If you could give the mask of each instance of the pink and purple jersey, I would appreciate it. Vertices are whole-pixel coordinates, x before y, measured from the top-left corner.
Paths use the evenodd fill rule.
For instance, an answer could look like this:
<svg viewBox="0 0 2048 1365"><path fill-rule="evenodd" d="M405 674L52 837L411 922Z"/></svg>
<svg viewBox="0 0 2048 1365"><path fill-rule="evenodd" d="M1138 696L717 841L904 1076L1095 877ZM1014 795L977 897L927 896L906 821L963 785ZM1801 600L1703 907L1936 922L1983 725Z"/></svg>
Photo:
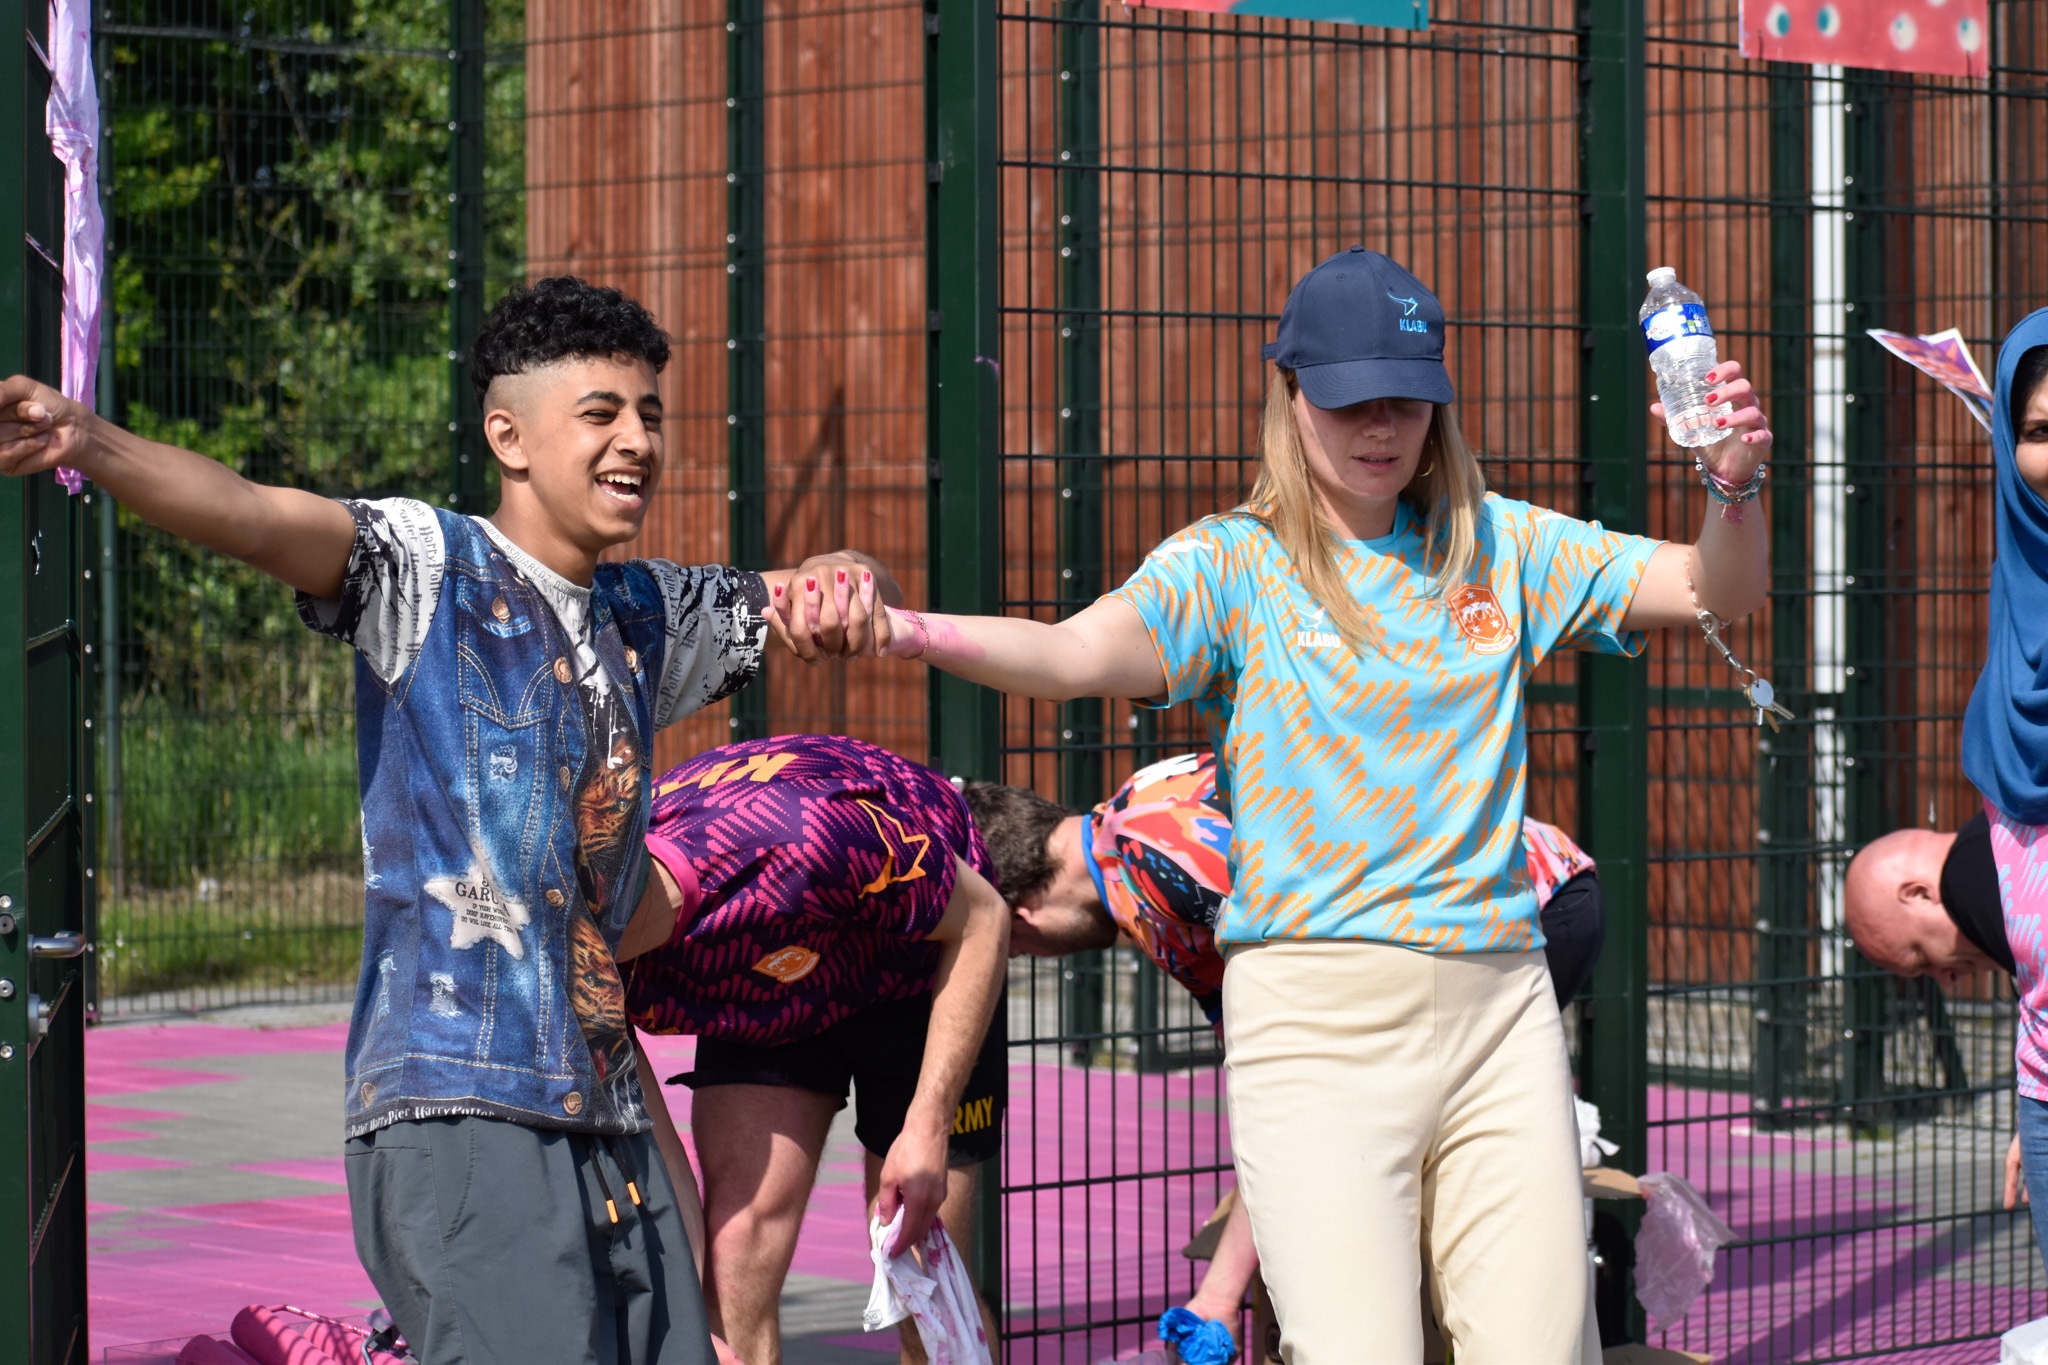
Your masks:
<svg viewBox="0 0 2048 1365"><path fill-rule="evenodd" d="M955 885L957 858L993 880L993 867L960 793L938 773L866 743L842 737L801 735L744 742L712 749L669 771L655 785L648 848L674 875L685 897L671 941L627 964L628 1006L635 1024L652 1033L685 1033L758 1045L785 1044L817 1033L865 1007L930 991L939 948L927 940L945 913Z"/></svg>
<svg viewBox="0 0 2048 1365"><path fill-rule="evenodd" d="M2019 1008L2015 1060L2017 1090L2028 1098L2048 1102L2048 942L2044 942L2044 930L2048 930L2048 826L2025 825L2009 818L1987 800L1985 804L2007 938L2013 955Z"/></svg>

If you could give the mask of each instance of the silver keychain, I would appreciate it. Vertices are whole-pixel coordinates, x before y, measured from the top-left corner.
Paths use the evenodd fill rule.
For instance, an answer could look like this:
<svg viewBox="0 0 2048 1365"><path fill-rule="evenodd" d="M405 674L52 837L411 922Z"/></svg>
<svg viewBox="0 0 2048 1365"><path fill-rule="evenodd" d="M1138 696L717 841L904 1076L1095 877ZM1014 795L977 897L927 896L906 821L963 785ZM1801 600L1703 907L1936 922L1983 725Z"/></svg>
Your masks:
<svg viewBox="0 0 2048 1365"><path fill-rule="evenodd" d="M1737 658L1722 637L1722 632L1730 623L1699 605L1692 581L1688 556L1686 581L1696 616L1707 639L1743 680L1741 689L1755 713L1756 725L1760 727L1768 722L1774 734L1780 730L1779 718L1793 719L1795 715L1775 700L1775 689L1769 680L1759 675Z"/></svg>

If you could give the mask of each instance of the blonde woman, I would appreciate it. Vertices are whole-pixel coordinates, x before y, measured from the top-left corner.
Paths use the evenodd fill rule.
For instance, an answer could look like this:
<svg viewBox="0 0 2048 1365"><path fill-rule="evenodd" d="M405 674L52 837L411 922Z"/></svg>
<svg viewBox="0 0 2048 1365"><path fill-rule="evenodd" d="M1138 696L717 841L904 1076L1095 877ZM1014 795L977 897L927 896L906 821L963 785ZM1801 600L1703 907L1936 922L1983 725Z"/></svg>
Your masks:
<svg viewBox="0 0 2048 1365"><path fill-rule="evenodd" d="M1245 505L1170 536L1122 587L1063 623L891 613L883 649L1007 691L1048 700L1097 695L1197 706L1211 722L1232 814L1232 895L1219 917L1231 1132L1254 1237L1293 1365L1421 1360L1420 1279L1427 1269L1459 1365L1567 1365L1599 1353L1582 1335L1585 1278L1577 1152L1565 1049L1520 846L1525 784L1525 686L1539 662L1560 647L1637 654L1644 630L1694 623L1694 603L1730 619L1750 613L1766 593L1765 524L1752 507L1771 435L1738 364L1723 362L1710 380L1732 438L1705 452L1718 503L1693 546L1661 544L1490 494L1453 417L1439 302L1388 257L1356 247L1320 264L1292 290L1279 325L1258 482ZM813 591L772 605L801 635L821 605Z"/></svg>

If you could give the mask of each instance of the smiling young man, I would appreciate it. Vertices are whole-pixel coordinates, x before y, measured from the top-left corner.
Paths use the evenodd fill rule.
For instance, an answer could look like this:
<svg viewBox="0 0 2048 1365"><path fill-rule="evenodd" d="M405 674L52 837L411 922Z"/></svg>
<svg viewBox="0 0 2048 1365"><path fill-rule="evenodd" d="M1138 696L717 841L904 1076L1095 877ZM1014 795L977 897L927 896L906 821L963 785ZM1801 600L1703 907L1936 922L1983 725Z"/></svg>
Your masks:
<svg viewBox="0 0 2048 1365"><path fill-rule="evenodd" d="M366 903L363 968L345 1057L346 1168L359 1255L415 1355L427 1362L709 1362L711 1349L681 1212L652 1135L614 954L648 877L645 846L653 732L745 684L764 647L763 611L791 576L646 560L600 563L602 554L636 536L665 459L656 377L669 357L668 339L644 310L617 291L559 277L511 292L485 321L471 352L487 437L501 469L502 504L488 521L401 499L339 501L249 482L212 459L133 436L22 376L0 383L0 472L24 475L62 464L79 469L137 514L173 533L244 560L297 590L304 621L355 646ZM887 597L895 587L873 562L845 554L797 570L828 623L794 644L805 654L841 652L865 639L866 613L818 584L867 577Z"/></svg>

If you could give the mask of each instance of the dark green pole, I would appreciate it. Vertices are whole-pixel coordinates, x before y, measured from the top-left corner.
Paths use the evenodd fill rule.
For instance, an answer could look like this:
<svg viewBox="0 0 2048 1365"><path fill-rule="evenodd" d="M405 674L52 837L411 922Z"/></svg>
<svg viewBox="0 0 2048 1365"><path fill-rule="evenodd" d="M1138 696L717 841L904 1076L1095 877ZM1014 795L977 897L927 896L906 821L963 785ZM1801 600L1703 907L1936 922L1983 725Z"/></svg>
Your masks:
<svg viewBox="0 0 2048 1365"><path fill-rule="evenodd" d="M1060 473L1059 612L1063 618L1093 602L1103 590L1103 486L1101 454L1101 290L1099 137L1100 107L1098 6L1091 0L1061 0L1056 38L1059 70L1056 109L1057 282L1059 310L1058 344ZM1104 701L1085 697L1061 706L1061 802L1071 809L1085 810L1104 798ZM1104 1029L1112 954L1091 950L1069 957L1062 966L1063 1030L1078 1061L1092 1057ZM1141 1015L1137 1024L1142 1039L1151 1021Z"/></svg>
<svg viewBox="0 0 2048 1365"><path fill-rule="evenodd" d="M926 10L927 228L927 375L930 602L941 613L991 614L998 609L1000 337L998 310L997 20L993 0L929 0ZM931 761L948 775L992 780L1000 775L1000 705L996 693L935 670L930 673Z"/></svg>
<svg viewBox="0 0 2048 1365"><path fill-rule="evenodd" d="M729 531L732 564L755 571L770 568L767 538L765 347L765 69L762 0L728 0L727 47L727 98ZM769 684L765 665L752 683L732 699L732 738L760 738L769 731Z"/></svg>
<svg viewBox="0 0 2048 1365"><path fill-rule="evenodd" d="M1643 0L1590 0L1581 12L1582 355L1581 422L1585 483L1584 514L1618 530L1646 531L1648 367L1636 317L1645 287L1645 101ZM1586 848L1597 860L1610 915L1607 944L1593 976L1593 1000L1583 1017L1583 1093L1601 1109L1603 1134L1621 1146L1613 1161L1625 1170L1642 1171L1647 1157L1647 680L1642 661L1587 654L1579 656L1581 747L1579 810ZM1602 1209L1597 1232L1607 1267L1600 1289L1603 1335L1640 1339L1644 1323L1626 1274L1635 1215L1616 1216Z"/></svg>
<svg viewBox="0 0 2048 1365"><path fill-rule="evenodd" d="M1000 383L998 132L998 23L994 0L928 0L923 13L927 182L927 413L929 600L934 611L992 615L999 607ZM929 699L930 760L949 776L992 780L1001 776L1000 706L997 694L932 669ZM999 1310L1003 1301L1000 1169L984 1169L979 1185L974 1254L975 1279L985 1299Z"/></svg>
<svg viewBox="0 0 2048 1365"><path fill-rule="evenodd" d="M1758 1115L1770 1115L1803 1092L1811 979L1815 969L1812 718L1817 704L1811 668L1810 545L1809 354L1811 283L1808 258L1814 226L1809 159L1812 90L1807 68L1778 62L1770 67L1769 135L1771 316L1770 393L1775 440L1770 459L1772 678L1798 719L1776 733L1758 730L1759 826L1755 972L1757 1041L1751 1098Z"/></svg>
<svg viewBox="0 0 2048 1365"><path fill-rule="evenodd" d="M470 349L484 317L485 105L485 0L449 0L449 155L450 163L448 264L450 393L449 424L452 471L450 506L475 516L487 512L489 457L482 430L482 414L472 392Z"/></svg>
<svg viewBox="0 0 2048 1365"><path fill-rule="evenodd" d="M1888 648L1886 606L1895 584L1911 588L1912 558L1886 545L1893 508L1920 495L1918 487L1895 487L1884 454L1890 360L1863 330L1894 325L1885 315L1887 260L1887 186L1899 151L1885 133L1903 127L1911 96L1903 83L1881 73L1848 71L1844 83L1844 268L1846 303L1844 365L1847 400L1843 440L1845 495L1845 665L1841 706L1847 838L1855 848L1889 828L1887 781L1912 778L1907 767L1895 779L1877 759L1885 751L1884 716L1894 710L1886 694L1888 672L1909 673L1914 653ZM1883 1051L1889 978L1849 947L1845 981L1848 1045L1840 1098L1853 1106L1848 1117L1860 1127L1878 1122L1883 1091Z"/></svg>

